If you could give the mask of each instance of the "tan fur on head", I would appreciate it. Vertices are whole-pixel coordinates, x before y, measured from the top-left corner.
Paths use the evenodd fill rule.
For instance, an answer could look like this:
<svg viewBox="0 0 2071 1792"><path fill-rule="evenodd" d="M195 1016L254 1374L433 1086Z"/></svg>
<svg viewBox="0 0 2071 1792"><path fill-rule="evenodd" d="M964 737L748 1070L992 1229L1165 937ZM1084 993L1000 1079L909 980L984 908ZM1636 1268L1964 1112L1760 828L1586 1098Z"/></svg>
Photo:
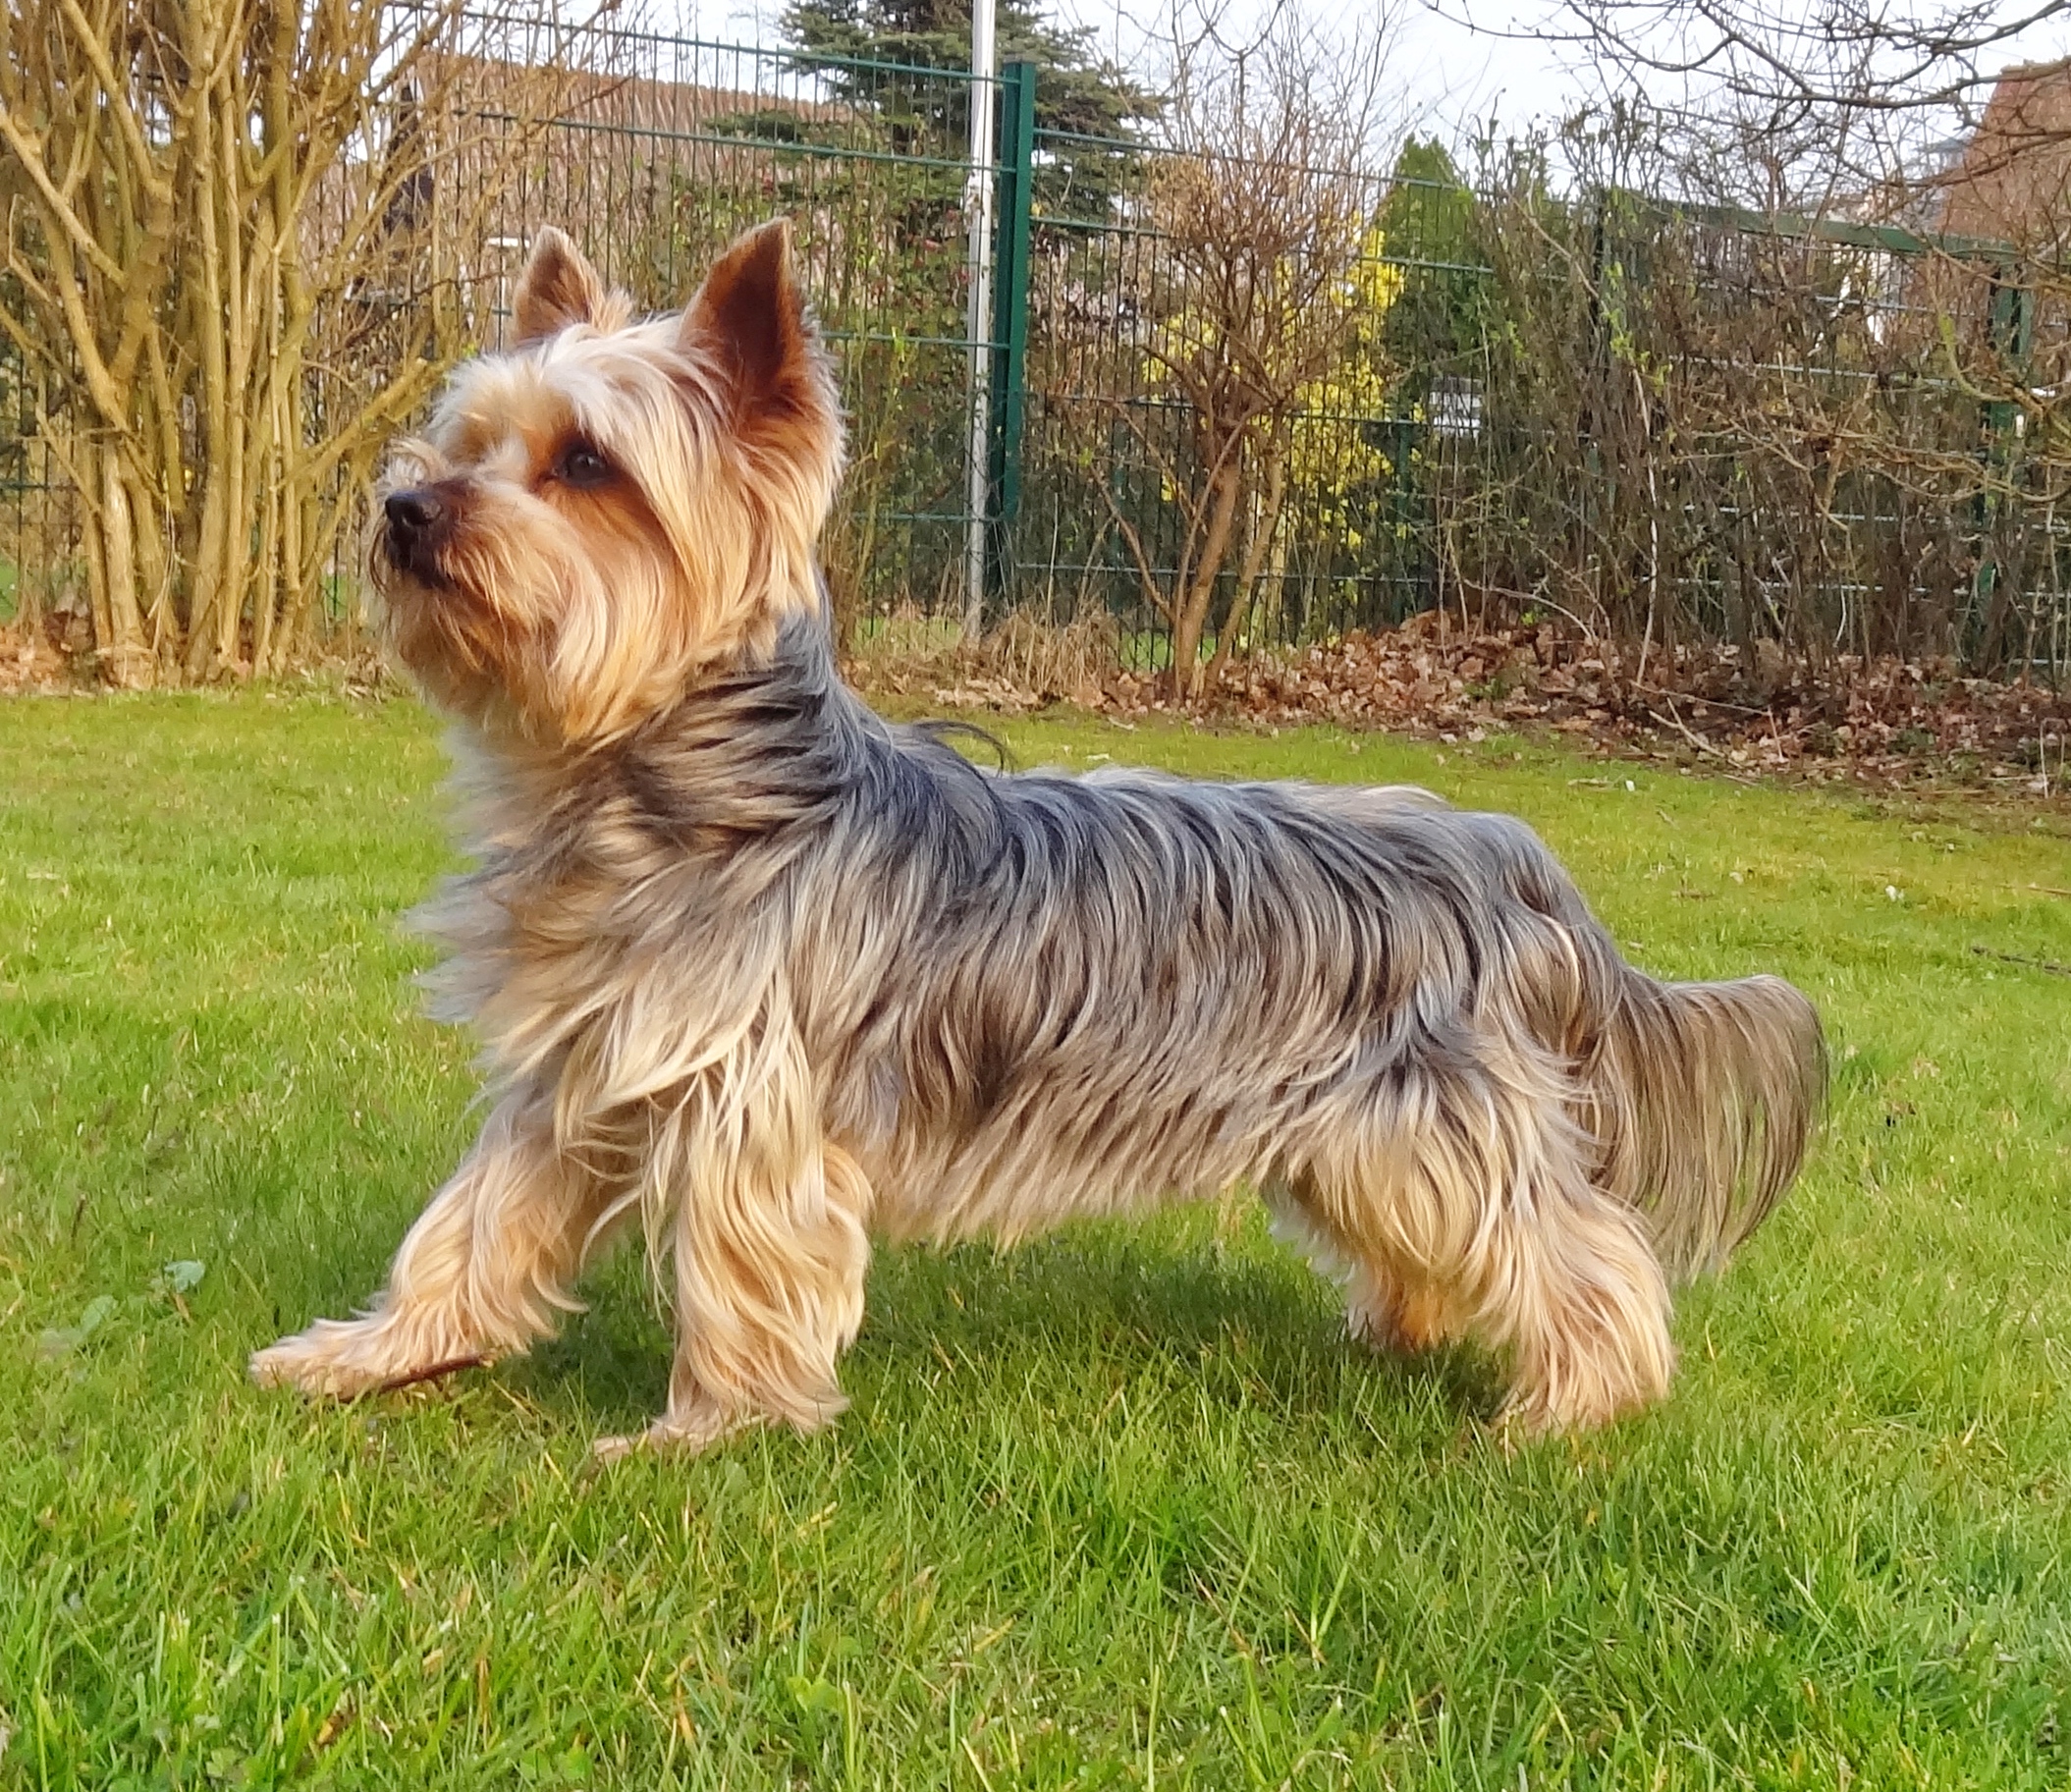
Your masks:
<svg viewBox="0 0 2071 1792"><path fill-rule="evenodd" d="M817 604L812 552L839 480L843 432L832 378L791 271L789 227L780 221L747 235L722 257L682 313L639 323L565 235L543 232L515 295L518 350L470 361L456 374L424 437L398 452L373 557L393 648L442 706L503 734L552 747L599 743L621 734L681 694L709 666L770 641L787 616ZM410 505L436 520L412 529Z"/></svg>

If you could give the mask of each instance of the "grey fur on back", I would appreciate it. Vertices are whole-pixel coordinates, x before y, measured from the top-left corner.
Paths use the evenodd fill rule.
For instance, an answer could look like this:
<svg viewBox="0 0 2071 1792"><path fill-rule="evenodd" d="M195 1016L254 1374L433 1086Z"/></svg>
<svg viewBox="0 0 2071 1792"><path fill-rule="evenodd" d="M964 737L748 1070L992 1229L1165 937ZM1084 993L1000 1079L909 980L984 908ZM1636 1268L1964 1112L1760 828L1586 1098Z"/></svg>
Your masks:
<svg viewBox="0 0 2071 1792"><path fill-rule="evenodd" d="M426 914L456 954L438 980L446 1015L477 1021L501 1077L576 1085L610 1071L612 1099L564 1097L565 1149L606 1159L627 1147L597 1116L671 1097L701 1066L794 1030L817 1092L820 1124L869 1174L877 1225L894 1234L1018 1236L1061 1219L1251 1178L1298 1188L1336 1139L1384 1115L1473 1127L1495 1040L1567 1065L1573 1119L1595 1140L1603 1186L1648 1214L1671 1269L1715 1262L1756 1223L1794 1172L1819 1098L1819 1023L1802 997L1776 981L1664 987L1629 967L1537 836L1509 817L1455 811L1421 790L1184 782L1140 771L999 775L975 768L930 731L885 724L840 683L822 624L792 620L770 658L724 672L581 767L528 783L523 765L478 760L474 836L482 857Z"/></svg>

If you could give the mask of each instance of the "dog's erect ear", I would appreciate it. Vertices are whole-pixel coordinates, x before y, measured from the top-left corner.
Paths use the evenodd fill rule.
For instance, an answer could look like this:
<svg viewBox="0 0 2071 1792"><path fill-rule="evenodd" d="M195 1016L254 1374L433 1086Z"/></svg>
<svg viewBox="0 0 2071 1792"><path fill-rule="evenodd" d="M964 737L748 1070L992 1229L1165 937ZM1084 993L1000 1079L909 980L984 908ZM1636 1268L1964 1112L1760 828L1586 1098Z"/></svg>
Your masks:
<svg viewBox="0 0 2071 1792"><path fill-rule="evenodd" d="M517 288L514 302L517 344L523 347L552 336L571 324L595 320L605 300L605 288L594 268L563 232L550 226L541 230Z"/></svg>
<svg viewBox="0 0 2071 1792"><path fill-rule="evenodd" d="M780 219L755 229L736 242L716 263L685 310L682 328L685 342L723 356L740 411L747 416L772 408L785 409L797 401L799 379L810 371L811 338L793 273L789 221Z"/></svg>

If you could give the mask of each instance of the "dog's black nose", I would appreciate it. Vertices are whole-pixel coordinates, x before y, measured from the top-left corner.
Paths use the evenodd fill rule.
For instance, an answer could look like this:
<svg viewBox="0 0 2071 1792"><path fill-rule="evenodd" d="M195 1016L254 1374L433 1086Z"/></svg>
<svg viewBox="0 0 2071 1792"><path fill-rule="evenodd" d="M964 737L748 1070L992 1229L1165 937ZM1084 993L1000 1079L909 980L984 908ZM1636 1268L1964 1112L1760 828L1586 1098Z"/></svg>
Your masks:
<svg viewBox="0 0 2071 1792"><path fill-rule="evenodd" d="M441 578L441 555L455 522L454 506L434 487L422 486L392 493L383 502L386 523L384 551L387 562L398 570L426 583L438 583Z"/></svg>
<svg viewBox="0 0 2071 1792"><path fill-rule="evenodd" d="M390 528L399 539L427 533L445 519L446 508L435 495L423 488L414 488L388 495L384 507Z"/></svg>

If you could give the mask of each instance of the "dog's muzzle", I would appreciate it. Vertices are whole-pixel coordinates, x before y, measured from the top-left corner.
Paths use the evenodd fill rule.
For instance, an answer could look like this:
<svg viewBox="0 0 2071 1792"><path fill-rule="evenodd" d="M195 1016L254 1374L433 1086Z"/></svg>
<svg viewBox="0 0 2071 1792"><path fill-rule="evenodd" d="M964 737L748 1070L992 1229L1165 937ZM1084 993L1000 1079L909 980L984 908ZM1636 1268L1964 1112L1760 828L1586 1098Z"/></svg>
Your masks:
<svg viewBox="0 0 2071 1792"><path fill-rule="evenodd" d="M450 502L431 487L416 487L390 494L384 501L386 557L398 570L420 580L433 581L439 577L439 552L452 533L453 510Z"/></svg>

